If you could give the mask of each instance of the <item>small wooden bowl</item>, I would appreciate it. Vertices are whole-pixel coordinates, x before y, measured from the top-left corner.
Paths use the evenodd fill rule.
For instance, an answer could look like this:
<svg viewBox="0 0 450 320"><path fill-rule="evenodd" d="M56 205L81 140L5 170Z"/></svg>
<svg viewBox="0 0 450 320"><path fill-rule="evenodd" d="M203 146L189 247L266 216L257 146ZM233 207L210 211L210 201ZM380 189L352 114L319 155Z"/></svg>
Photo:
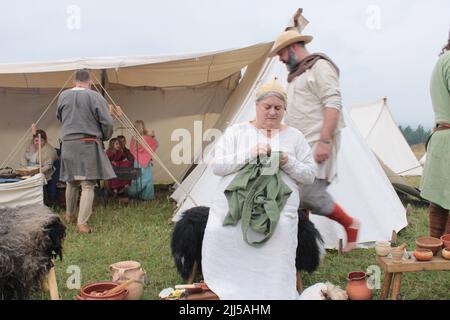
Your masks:
<svg viewBox="0 0 450 320"><path fill-rule="evenodd" d="M436 255L442 247L443 242L440 239L432 237L427 236L423 237L420 237L416 239L416 245L418 249L428 249L432 251L434 256L435 255Z"/></svg>
<svg viewBox="0 0 450 320"><path fill-rule="evenodd" d="M441 253L443 258L447 260L450 260L450 248L445 248L441 251L443 252Z"/></svg>
<svg viewBox="0 0 450 320"><path fill-rule="evenodd" d="M429 249L421 249L417 248L413 253L415 257L418 261L428 261L432 259L433 257L433 252Z"/></svg>

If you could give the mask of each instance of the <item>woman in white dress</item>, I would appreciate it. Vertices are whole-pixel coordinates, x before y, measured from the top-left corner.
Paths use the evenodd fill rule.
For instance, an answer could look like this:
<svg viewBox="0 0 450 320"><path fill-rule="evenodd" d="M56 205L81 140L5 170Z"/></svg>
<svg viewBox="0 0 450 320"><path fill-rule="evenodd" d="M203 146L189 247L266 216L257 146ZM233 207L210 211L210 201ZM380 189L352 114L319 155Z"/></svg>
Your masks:
<svg viewBox="0 0 450 320"><path fill-rule="evenodd" d="M256 117L253 121L236 124L228 128L216 145L213 166L214 174L223 177L214 195L202 246L202 269L205 282L220 299L297 299L295 257L296 259L299 194L299 186L314 182L316 168L310 148L301 132L282 123L286 105L286 94L283 88L273 80L259 89L256 95ZM223 222L228 212L229 207L224 191L241 169L259 154L267 154L278 151L282 152L279 166L282 180L292 191L287 200L271 238L260 246L251 246L243 238L241 224L224 226Z"/></svg>

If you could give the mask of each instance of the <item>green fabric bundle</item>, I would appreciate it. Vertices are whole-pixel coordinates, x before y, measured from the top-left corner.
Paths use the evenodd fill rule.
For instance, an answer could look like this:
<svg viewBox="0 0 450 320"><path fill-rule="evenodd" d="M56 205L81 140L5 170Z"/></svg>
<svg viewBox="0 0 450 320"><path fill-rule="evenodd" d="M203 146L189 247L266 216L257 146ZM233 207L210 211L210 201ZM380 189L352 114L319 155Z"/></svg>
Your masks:
<svg viewBox="0 0 450 320"><path fill-rule="evenodd" d="M242 230L244 239L249 245L256 246L262 244L268 240L272 235L279 220L281 212L292 190L282 181L279 167L281 152L272 152L271 156L258 156L257 160L247 164L231 182L224 191L229 205L229 211L223 222L223 226L232 225L236 225L241 218L242 220ZM255 232L265 235L262 240L250 242L247 237L249 227Z"/></svg>

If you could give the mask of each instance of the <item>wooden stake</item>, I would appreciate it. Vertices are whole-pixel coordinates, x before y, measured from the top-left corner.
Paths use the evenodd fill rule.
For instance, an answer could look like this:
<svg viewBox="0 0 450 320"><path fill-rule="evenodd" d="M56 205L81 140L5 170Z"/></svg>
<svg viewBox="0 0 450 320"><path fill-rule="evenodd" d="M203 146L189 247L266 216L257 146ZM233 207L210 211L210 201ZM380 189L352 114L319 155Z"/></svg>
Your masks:
<svg viewBox="0 0 450 320"><path fill-rule="evenodd" d="M303 285L301 273L300 271L297 271L297 291L300 293L304 292L303 291Z"/></svg>
<svg viewBox="0 0 450 320"><path fill-rule="evenodd" d="M339 244L338 251L339 253L343 253L343 239L339 239Z"/></svg>
<svg viewBox="0 0 450 320"><path fill-rule="evenodd" d="M51 300L60 300L58 292L57 282L56 279L55 269L56 268L52 267L49 272L47 278L50 295Z"/></svg>
<svg viewBox="0 0 450 320"><path fill-rule="evenodd" d="M397 234L395 230L392 231L391 240L391 244L394 243L394 245L397 241Z"/></svg>
<svg viewBox="0 0 450 320"><path fill-rule="evenodd" d="M194 281L195 277L197 273L198 265L197 261L194 261L194 262L193 266L192 271L187 281L188 284L192 284Z"/></svg>
<svg viewBox="0 0 450 320"><path fill-rule="evenodd" d="M36 125L34 122L31 126L31 132L33 136L36 135Z"/></svg>

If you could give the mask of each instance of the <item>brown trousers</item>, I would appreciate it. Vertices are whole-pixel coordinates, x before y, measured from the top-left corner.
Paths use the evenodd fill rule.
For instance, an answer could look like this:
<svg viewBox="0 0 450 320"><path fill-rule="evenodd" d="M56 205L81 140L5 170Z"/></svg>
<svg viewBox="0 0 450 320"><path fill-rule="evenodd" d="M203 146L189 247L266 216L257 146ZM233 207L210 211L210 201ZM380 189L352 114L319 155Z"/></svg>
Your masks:
<svg viewBox="0 0 450 320"><path fill-rule="evenodd" d="M440 238L444 234L450 233L450 225L449 210L443 208L435 204L430 204L429 209L429 228L430 236L437 238Z"/></svg>

